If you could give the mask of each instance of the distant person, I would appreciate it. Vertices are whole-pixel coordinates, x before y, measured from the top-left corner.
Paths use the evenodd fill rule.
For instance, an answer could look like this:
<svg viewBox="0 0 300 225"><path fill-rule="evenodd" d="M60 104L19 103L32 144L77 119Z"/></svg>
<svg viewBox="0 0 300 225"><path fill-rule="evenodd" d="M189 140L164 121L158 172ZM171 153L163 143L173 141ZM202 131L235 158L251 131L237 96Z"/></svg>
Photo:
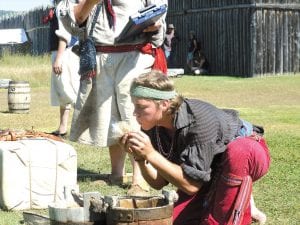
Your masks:
<svg viewBox="0 0 300 225"><path fill-rule="evenodd" d="M79 58L76 54L72 52L71 48L78 40L65 30L61 24L59 27L59 23L56 13L55 7L50 9L48 15L42 19L44 23L50 23L49 40L49 45L51 53L52 68L51 79L51 105L60 107L59 113L60 115L58 128L50 134L62 137L64 137L67 135L68 123L71 107L75 104L79 87L79 83L80 77L78 73L79 67ZM53 1L53 3L56 7L59 1Z"/></svg>
<svg viewBox="0 0 300 225"><path fill-rule="evenodd" d="M194 55L194 54L198 48L198 42L196 36L195 31L190 31L189 34L188 52L187 55L187 66L190 72L192 72L193 63Z"/></svg>
<svg viewBox="0 0 300 225"><path fill-rule="evenodd" d="M167 61L168 68L173 67L175 64L175 56L177 44L180 40L180 39L177 35L175 30L175 26L173 24L169 24L167 28L166 36L164 42L163 47Z"/></svg>
<svg viewBox="0 0 300 225"><path fill-rule="evenodd" d="M198 43L199 48L194 52L193 59L193 64L191 69L192 71L195 75L206 74L209 72L209 63L203 51Z"/></svg>

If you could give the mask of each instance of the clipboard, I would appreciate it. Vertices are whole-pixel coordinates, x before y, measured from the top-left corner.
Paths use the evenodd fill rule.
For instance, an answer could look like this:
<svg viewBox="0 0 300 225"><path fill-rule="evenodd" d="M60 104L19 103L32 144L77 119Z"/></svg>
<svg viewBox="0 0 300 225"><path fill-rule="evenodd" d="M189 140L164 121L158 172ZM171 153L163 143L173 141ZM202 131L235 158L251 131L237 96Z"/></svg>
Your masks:
<svg viewBox="0 0 300 225"><path fill-rule="evenodd" d="M128 22L120 34L115 40L117 43L139 34L146 28L151 25L155 24L155 22L159 20L167 11L167 5L165 4L158 6L154 5L156 4L152 4L147 7L140 10L135 14L129 17L129 21Z"/></svg>

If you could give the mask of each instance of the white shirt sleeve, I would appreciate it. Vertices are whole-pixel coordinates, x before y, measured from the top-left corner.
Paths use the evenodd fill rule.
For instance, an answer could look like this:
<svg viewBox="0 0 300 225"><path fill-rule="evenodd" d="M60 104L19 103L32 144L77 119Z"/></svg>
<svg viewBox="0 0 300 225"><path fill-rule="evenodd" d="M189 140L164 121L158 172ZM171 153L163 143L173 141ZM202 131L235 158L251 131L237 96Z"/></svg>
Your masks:
<svg viewBox="0 0 300 225"><path fill-rule="evenodd" d="M59 23L59 29L60 31L62 27L62 33L67 32L71 35L81 37L83 37L85 32L85 27L79 27L79 26L76 22L75 16L74 13L74 5L75 7L76 3L74 3L69 0L63 0L57 5L56 10L56 12ZM63 34L59 32L61 35ZM57 34L58 36L60 35L58 34Z"/></svg>

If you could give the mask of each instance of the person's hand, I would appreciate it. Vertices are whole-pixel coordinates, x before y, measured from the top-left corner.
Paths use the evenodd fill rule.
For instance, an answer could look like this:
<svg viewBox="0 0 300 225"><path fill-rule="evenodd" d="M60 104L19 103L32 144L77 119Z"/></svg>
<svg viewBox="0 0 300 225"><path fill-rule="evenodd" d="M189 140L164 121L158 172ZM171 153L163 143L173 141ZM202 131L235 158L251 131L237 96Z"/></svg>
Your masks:
<svg viewBox="0 0 300 225"><path fill-rule="evenodd" d="M155 32L159 30L161 26L161 25L160 21L158 21L154 24L149 26L142 31L145 32Z"/></svg>
<svg viewBox="0 0 300 225"><path fill-rule="evenodd" d="M122 149L128 153L132 154L133 153L129 145L129 140L128 142L129 134L130 133L125 133L120 139L118 144L119 144Z"/></svg>
<svg viewBox="0 0 300 225"><path fill-rule="evenodd" d="M62 72L62 64L60 60L55 60L55 62L54 62L52 67L53 71L56 75L60 75Z"/></svg>
<svg viewBox="0 0 300 225"><path fill-rule="evenodd" d="M144 133L140 131L138 132L131 132L127 134L127 144L129 152L132 152L133 156L137 159L146 159L148 155L154 151L155 151L148 136Z"/></svg>

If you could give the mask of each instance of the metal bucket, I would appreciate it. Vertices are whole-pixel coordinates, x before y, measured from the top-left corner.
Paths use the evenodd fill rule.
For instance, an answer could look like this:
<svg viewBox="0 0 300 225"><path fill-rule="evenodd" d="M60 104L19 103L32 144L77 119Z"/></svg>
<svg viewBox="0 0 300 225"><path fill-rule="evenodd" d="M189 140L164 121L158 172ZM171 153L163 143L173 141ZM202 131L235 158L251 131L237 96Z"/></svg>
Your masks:
<svg viewBox="0 0 300 225"><path fill-rule="evenodd" d="M50 204L48 208L49 212L50 224L53 225L106 225L105 218L105 213L103 210L104 205L103 198L98 192L88 192L83 194L82 200L77 197L70 199L76 195L74 195L67 197L68 201L66 202L72 202L74 201L80 204L74 204L67 206L63 204Z"/></svg>
<svg viewBox="0 0 300 225"><path fill-rule="evenodd" d="M8 104L9 112L14 113L27 113L29 112L31 99L29 82L25 81L11 81L9 82L8 91Z"/></svg>
<svg viewBox="0 0 300 225"><path fill-rule="evenodd" d="M154 196L150 197L119 197L116 202L115 206L108 208L106 214L106 219L107 225L136 225L140 224L155 225L172 225L173 202L168 202L164 197Z"/></svg>

